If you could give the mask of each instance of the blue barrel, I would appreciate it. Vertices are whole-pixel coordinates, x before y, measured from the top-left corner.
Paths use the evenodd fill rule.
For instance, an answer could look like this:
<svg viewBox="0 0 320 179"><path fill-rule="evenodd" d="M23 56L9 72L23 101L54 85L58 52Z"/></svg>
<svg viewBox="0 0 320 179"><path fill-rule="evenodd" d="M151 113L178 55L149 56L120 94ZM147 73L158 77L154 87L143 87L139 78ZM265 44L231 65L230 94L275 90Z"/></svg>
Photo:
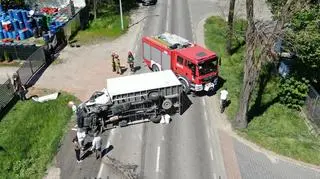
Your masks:
<svg viewBox="0 0 320 179"><path fill-rule="evenodd" d="M19 21L23 21L22 12L21 10L16 10L17 20Z"/></svg>
<svg viewBox="0 0 320 179"><path fill-rule="evenodd" d="M19 24L20 29L24 29L25 27L25 25L23 21L20 21Z"/></svg>
<svg viewBox="0 0 320 179"><path fill-rule="evenodd" d="M14 30L16 31L20 29L19 22L16 20L14 20L12 24L13 24Z"/></svg>
<svg viewBox="0 0 320 179"><path fill-rule="evenodd" d="M6 32L7 34L7 38L10 38L11 40L12 36L11 32Z"/></svg>
<svg viewBox="0 0 320 179"><path fill-rule="evenodd" d="M13 31L12 34L12 38L16 39L17 35L17 32Z"/></svg>
<svg viewBox="0 0 320 179"><path fill-rule="evenodd" d="M10 19L13 20L14 18L14 10L10 9L9 8L8 12Z"/></svg>
<svg viewBox="0 0 320 179"><path fill-rule="evenodd" d="M20 40L25 40L26 39L25 35L25 31L23 30L19 30L19 34Z"/></svg>
<svg viewBox="0 0 320 179"><path fill-rule="evenodd" d="M22 15L22 18L25 23L28 19L27 11L23 10L21 11Z"/></svg>
<svg viewBox="0 0 320 179"><path fill-rule="evenodd" d="M7 35L6 31L4 30L2 30L4 38L8 38Z"/></svg>
<svg viewBox="0 0 320 179"><path fill-rule="evenodd" d="M4 37L4 36L2 31L0 31L0 40L5 38Z"/></svg>

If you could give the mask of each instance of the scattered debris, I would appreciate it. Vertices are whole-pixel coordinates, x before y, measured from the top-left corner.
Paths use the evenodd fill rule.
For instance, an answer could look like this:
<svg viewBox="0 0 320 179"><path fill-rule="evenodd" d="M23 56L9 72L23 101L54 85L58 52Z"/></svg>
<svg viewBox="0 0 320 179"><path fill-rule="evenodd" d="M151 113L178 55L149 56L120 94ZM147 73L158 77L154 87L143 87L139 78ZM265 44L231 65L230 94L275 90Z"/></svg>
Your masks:
<svg viewBox="0 0 320 179"><path fill-rule="evenodd" d="M48 95L40 97L32 97L32 99L36 102L42 102L40 103L45 102L50 100L54 100L58 98L56 97L58 97L60 93L58 92Z"/></svg>

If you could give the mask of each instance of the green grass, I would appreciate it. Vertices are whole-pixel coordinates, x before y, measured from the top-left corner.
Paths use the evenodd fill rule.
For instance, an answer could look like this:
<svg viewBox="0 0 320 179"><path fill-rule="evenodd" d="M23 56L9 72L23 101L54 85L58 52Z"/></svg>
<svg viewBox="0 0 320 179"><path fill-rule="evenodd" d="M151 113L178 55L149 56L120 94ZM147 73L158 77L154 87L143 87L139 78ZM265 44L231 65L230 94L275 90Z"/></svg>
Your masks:
<svg viewBox="0 0 320 179"><path fill-rule="evenodd" d="M310 134L306 125L303 119L299 115L297 111L291 110L284 106L280 104L276 103L269 108L264 114L260 116L255 118L249 125L247 129L243 131L243 135L247 138L264 147L277 153L299 160L318 165L320 164L320 139Z"/></svg>
<svg viewBox="0 0 320 179"><path fill-rule="evenodd" d="M125 33L127 31L129 22L129 15L125 15L123 16L124 24L124 30L121 29L121 19L119 15L105 15L107 16L102 16L91 22L89 28L85 29L87 30L79 31L77 34L73 39L78 41L82 44L91 44L98 41L109 39L114 39Z"/></svg>
<svg viewBox="0 0 320 179"><path fill-rule="evenodd" d="M320 164L320 138L310 134L303 118L299 116L298 112L290 109L278 103L277 96L277 92L279 81L279 76L272 74L267 70L263 71L264 80L260 80L253 94L252 101L250 105L249 115L252 119L247 129L238 132L248 139L268 149L280 154L299 160L318 165ZM226 45L226 22L219 17L211 17L206 21L205 28L205 42L207 47L218 53L222 58L222 65L220 69L220 76L226 80L224 86L227 87L230 95L231 103L227 110L228 119L233 120L236 114L238 108L240 92L242 83L243 75L244 52L245 48L244 46L240 47L234 54L230 56L226 54L225 43ZM236 22L235 27L239 41L244 40L240 37L244 35L242 22Z"/></svg>
<svg viewBox="0 0 320 179"><path fill-rule="evenodd" d="M207 47L212 50L216 52L221 58L222 64L220 68L220 76L225 80L224 87L227 87L229 92L229 98L231 102L230 106L227 108L227 112L231 119L233 119L237 111L238 107L238 102L243 76L243 59L244 48L242 47L236 52L231 56L227 55L225 47L226 47L226 22L222 18L218 17L211 17L206 20L205 29L205 42ZM237 21L235 27L237 34L234 36L238 37L239 41L243 40L242 36L244 35L243 26L243 21Z"/></svg>
<svg viewBox="0 0 320 179"><path fill-rule="evenodd" d="M75 100L75 97L64 93L62 93L57 99L43 103L38 103L31 100L24 102L18 102L8 113L2 120L0 124L0 148L1 146L0 155L0 178L42 178L48 164L54 156L61 138L66 130L66 125L70 119L72 112L67 106L67 102L70 100Z"/></svg>

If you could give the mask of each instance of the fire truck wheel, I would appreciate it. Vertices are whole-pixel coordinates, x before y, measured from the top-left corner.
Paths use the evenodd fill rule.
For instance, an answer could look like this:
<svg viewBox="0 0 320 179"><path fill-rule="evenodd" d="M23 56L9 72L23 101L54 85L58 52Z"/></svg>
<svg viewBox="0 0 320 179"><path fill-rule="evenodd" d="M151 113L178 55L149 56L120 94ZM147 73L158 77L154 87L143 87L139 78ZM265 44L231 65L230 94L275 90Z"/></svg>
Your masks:
<svg viewBox="0 0 320 179"><path fill-rule="evenodd" d="M157 65L153 64L155 65L152 65L152 71L155 72L160 71Z"/></svg>
<svg viewBox="0 0 320 179"><path fill-rule="evenodd" d="M181 85L182 84L183 90L187 95L190 91L190 88L186 81L181 79L180 78Z"/></svg>
<svg viewBox="0 0 320 179"><path fill-rule="evenodd" d="M162 108L166 110L170 109L172 106L173 105L171 100L169 99L165 99L162 104Z"/></svg>
<svg viewBox="0 0 320 179"><path fill-rule="evenodd" d="M150 117L150 121L152 121L154 123L159 123L161 120L161 116L156 114L155 114L151 116Z"/></svg>

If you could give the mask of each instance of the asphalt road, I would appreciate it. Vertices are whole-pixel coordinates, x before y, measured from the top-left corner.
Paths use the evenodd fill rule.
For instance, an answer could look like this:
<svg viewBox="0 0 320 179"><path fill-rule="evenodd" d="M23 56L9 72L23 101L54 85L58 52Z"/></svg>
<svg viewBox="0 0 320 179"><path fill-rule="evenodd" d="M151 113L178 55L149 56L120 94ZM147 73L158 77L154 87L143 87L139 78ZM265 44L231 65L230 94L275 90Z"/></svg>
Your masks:
<svg viewBox="0 0 320 179"><path fill-rule="evenodd" d="M166 125L162 124L145 123L128 127L112 129L109 133L108 137L104 139L107 147L112 145L113 149L107 154L116 160L120 165L112 165L102 162L97 177L100 178L120 178L126 174L130 173L139 175L139 178L152 179L209 179L239 178L239 176L230 177L230 170L227 160L235 160L236 167L243 178L253 179L258 178L306 178L318 178L320 173L279 159L275 161L258 151L252 149L231 136L228 142L232 145L226 145L225 135L214 126L220 119L217 110L211 110L215 107L211 97L190 97L192 103L191 107L181 116L174 116L172 122ZM221 2L217 0L159 0L157 6L144 7L145 19L140 23L143 23L141 33L137 38L137 45L135 51L137 60L136 65L142 68L136 73L143 73L150 72L141 61L141 35L154 35L162 33L166 31L177 34L192 41L196 41L194 32L200 20L209 15L224 15L226 11L225 2ZM230 157L231 153L226 152L229 146L236 151L233 152L234 158ZM265 9L260 12L266 13ZM133 167L135 170L128 170Z"/></svg>
<svg viewBox="0 0 320 179"><path fill-rule="evenodd" d="M203 100L199 97L194 98L189 97L193 104L182 116L174 116L172 122L167 125L149 123L111 130L109 137L107 146L112 145L114 148L108 155L120 161L124 164L138 165L137 172L141 178L148 178L152 179L159 178L182 178L186 179L203 178L217 178L220 176L225 179L225 173L219 144L217 137L210 137L210 134L214 134L210 126L211 125L205 112ZM142 31L142 35L154 35L162 33L166 31L177 34L192 41L194 36L192 31L191 20L188 3L183 0L166 0L159 1L157 5L148 8L146 14L148 17L144 23L144 27ZM118 175L112 167L102 164L98 176L104 178ZM137 64L142 67L138 73L150 72L142 63L137 62ZM141 48L138 44L136 59L141 59ZM141 43L139 37L137 43Z"/></svg>

